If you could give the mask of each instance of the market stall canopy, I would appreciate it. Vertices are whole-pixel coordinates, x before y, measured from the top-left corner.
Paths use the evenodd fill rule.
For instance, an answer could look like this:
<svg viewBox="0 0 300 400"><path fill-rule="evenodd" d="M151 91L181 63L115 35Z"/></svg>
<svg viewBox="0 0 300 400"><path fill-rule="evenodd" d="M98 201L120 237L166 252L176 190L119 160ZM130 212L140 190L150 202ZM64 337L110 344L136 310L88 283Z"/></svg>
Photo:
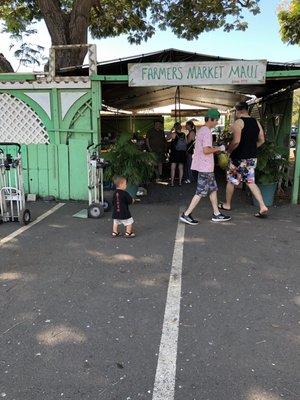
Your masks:
<svg viewBox="0 0 300 400"><path fill-rule="evenodd" d="M177 86L163 86L129 87L128 80L128 64L151 63L180 63L230 61L238 63L243 60L201 54L172 49L166 50L98 63L97 72L103 82L102 89L102 98L105 105L118 109L135 111L174 104ZM266 62L267 79L265 83L244 84L190 85L180 85L180 99L181 103L199 107L206 107L215 106L224 110L232 107L236 102L254 97L263 98L282 90L291 90L300 87L300 63L286 63ZM62 73L69 75L88 75L88 67L76 67ZM290 74L280 75L279 71L291 71Z"/></svg>

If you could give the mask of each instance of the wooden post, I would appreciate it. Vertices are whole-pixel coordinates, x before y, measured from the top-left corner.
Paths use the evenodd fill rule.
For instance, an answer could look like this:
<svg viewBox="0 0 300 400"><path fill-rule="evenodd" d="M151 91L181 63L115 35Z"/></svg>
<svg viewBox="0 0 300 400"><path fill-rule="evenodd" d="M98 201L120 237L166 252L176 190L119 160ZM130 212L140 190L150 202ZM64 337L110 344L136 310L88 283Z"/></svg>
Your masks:
<svg viewBox="0 0 300 400"><path fill-rule="evenodd" d="M58 95L59 97L58 89L56 88L52 88L51 93L51 102L52 108L51 106L53 124L54 126L54 142L56 145L60 144L60 115L59 102Z"/></svg>
<svg viewBox="0 0 300 400"><path fill-rule="evenodd" d="M100 113L102 100L102 96L101 92L102 88L101 82L97 81L93 81L91 82L92 90L92 125L93 135L92 140L94 144L97 144L101 142L101 126Z"/></svg>
<svg viewBox="0 0 300 400"><path fill-rule="evenodd" d="M299 108L298 123L298 131L296 137L296 156L295 163L294 178L293 183L292 200L292 204L298 204L299 195L299 191L300 171L300 121L300 110Z"/></svg>

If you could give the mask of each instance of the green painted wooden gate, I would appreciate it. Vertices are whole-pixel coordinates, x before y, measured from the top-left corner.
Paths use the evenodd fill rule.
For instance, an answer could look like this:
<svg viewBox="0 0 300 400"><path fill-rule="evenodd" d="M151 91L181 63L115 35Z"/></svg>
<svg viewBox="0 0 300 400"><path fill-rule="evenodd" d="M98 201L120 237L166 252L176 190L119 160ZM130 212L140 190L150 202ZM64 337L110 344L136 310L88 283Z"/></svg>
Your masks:
<svg viewBox="0 0 300 400"><path fill-rule="evenodd" d="M22 157L24 180L24 184L26 193L36 193L43 197L51 195L59 199L67 200L71 199L82 200L87 200L87 172L86 149L89 143L87 140L70 139L68 145L64 144L52 144L22 145ZM11 146L1 146L7 153L16 154L16 148Z"/></svg>

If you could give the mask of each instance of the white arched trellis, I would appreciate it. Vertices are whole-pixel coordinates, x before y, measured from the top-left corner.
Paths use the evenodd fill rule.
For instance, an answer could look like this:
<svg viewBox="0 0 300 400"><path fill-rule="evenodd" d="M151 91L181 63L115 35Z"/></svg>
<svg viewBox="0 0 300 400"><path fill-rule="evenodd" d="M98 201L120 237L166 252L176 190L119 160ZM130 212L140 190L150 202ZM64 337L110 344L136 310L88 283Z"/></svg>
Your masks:
<svg viewBox="0 0 300 400"><path fill-rule="evenodd" d="M46 131L44 124L34 110L21 100L7 93L0 93L0 142L17 142L21 144L49 144L49 137Z"/></svg>

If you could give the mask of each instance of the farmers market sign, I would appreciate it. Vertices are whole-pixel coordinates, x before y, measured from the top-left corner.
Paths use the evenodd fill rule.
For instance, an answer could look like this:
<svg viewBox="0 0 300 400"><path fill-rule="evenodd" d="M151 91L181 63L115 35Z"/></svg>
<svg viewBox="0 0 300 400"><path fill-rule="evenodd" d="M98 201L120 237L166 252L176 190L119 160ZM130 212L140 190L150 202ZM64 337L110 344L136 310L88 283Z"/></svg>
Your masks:
<svg viewBox="0 0 300 400"><path fill-rule="evenodd" d="M199 85L219 85L228 84L232 85L239 84L265 84L267 60L245 61L237 61L218 61L198 62L148 63L128 64L129 86L150 86Z"/></svg>

